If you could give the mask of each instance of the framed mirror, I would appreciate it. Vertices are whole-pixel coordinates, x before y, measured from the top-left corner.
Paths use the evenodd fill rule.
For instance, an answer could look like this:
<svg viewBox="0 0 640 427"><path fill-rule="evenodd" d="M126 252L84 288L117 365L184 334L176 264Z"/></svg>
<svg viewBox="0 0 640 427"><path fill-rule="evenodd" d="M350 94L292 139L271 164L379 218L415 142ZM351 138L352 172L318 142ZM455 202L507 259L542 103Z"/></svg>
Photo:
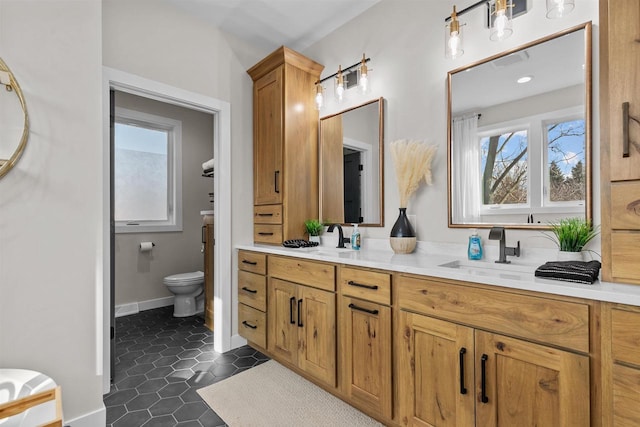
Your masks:
<svg viewBox="0 0 640 427"><path fill-rule="evenodd" d="M383 128L383 98L379 98L329 116L321 117L319 126L320 174L319 178L320 186L320 221L326 224L335 223L346 225L356 223L362 226L383 226L383 161L384 157Z"/></svg>
<svg viewBox="0 0 640 427"><path fill-rule="evenodd" d="M586 23L448 73L448 193L449 227L478 228L498 225L510 228L548 228L550 223L566 217L592 218L591 194L591 23Z"/></svg>
<svg viewBox="0 0 640 427"><path fill-rule="evenodd" d="M0 95L0 111L2 111L0 118L0 178L7 174L14 166L21 156L26 146L29 134L29 121L24 96L20 86L14 76L5 62L0 57L0 89L5 88Z"/></svg>

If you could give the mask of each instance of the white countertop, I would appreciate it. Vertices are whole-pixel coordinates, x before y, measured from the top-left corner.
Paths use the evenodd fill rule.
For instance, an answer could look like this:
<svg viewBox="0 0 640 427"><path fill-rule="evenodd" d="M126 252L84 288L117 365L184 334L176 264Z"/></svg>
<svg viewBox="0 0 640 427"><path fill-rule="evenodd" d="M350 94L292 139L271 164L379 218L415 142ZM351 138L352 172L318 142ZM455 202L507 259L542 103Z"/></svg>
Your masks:
<svg viewBox="0 0 640 427"><path fill-rule="evenodd" d="M640 285L632 285L597 281L591 285L552 280L535 277L532 272L545 261L530 259L509 258L513 262L508 265L494 264L491 257L482 261L471 261L451 254L450 245L434 243L420 244L414 253L406 255L394 254L391 249L385 249L378 245L372 245L359 251L347 250L338 251L330 246L294 249L280 246L260 245L236 245L237 249L280 255L294 256L300 258L363 267L449 279L479 283L507 288L541 292L552 294L640 306ZM461 268L448 268L441 265L458 261Z"/></svg>

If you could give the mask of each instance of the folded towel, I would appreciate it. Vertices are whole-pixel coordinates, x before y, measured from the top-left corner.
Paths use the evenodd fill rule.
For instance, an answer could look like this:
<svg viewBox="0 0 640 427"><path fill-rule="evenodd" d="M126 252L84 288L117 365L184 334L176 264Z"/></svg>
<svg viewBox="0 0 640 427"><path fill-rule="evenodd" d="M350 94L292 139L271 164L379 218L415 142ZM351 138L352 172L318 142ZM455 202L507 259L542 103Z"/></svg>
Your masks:
<svg viewBox="0 0 640 427"><path fill-rule="evenodd" d="M202 164L202 168L203 170L212 169L214 168L214 163L215 163L213 158L207 161Z"/></svg>
<svg viewBox="0 0 640 427"><path fill-rule="evenodd" d="M601 262L593 260L588 262L580 261L562 261L548 262L537 268L535 272L535 276L549 279L558 280L587 284L592 284L598 279Z"/></svg>

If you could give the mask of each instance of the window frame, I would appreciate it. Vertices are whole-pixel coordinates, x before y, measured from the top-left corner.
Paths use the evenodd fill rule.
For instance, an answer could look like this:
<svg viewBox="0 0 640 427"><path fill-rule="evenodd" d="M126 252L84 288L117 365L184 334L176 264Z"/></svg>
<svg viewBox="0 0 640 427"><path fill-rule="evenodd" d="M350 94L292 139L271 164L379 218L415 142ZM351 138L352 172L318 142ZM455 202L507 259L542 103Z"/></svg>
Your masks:
<svg viewBox="0 0 640 427"><path fill-rule="evenodd" d="M128 233L171 232L182 231L182 121L116 106L115 111L114 123L142 127L148 129L166 131L168 139L167 156L167 208L168 220L163 220L115 221L115 234Z"/></svg>

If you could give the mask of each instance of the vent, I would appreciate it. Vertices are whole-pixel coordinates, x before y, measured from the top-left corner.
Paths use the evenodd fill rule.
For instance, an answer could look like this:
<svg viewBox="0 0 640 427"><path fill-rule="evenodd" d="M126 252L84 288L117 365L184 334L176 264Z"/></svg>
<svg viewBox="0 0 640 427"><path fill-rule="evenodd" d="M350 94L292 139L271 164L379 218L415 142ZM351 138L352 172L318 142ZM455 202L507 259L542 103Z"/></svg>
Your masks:
<svg viewBox="0 0 640 427"><path fill-rule="evenodd" d="M495 69L499 69L511 66L518 63L527 61L529 59L529 55L526 50L524 50L493 60L491 63Z"/></svg>

